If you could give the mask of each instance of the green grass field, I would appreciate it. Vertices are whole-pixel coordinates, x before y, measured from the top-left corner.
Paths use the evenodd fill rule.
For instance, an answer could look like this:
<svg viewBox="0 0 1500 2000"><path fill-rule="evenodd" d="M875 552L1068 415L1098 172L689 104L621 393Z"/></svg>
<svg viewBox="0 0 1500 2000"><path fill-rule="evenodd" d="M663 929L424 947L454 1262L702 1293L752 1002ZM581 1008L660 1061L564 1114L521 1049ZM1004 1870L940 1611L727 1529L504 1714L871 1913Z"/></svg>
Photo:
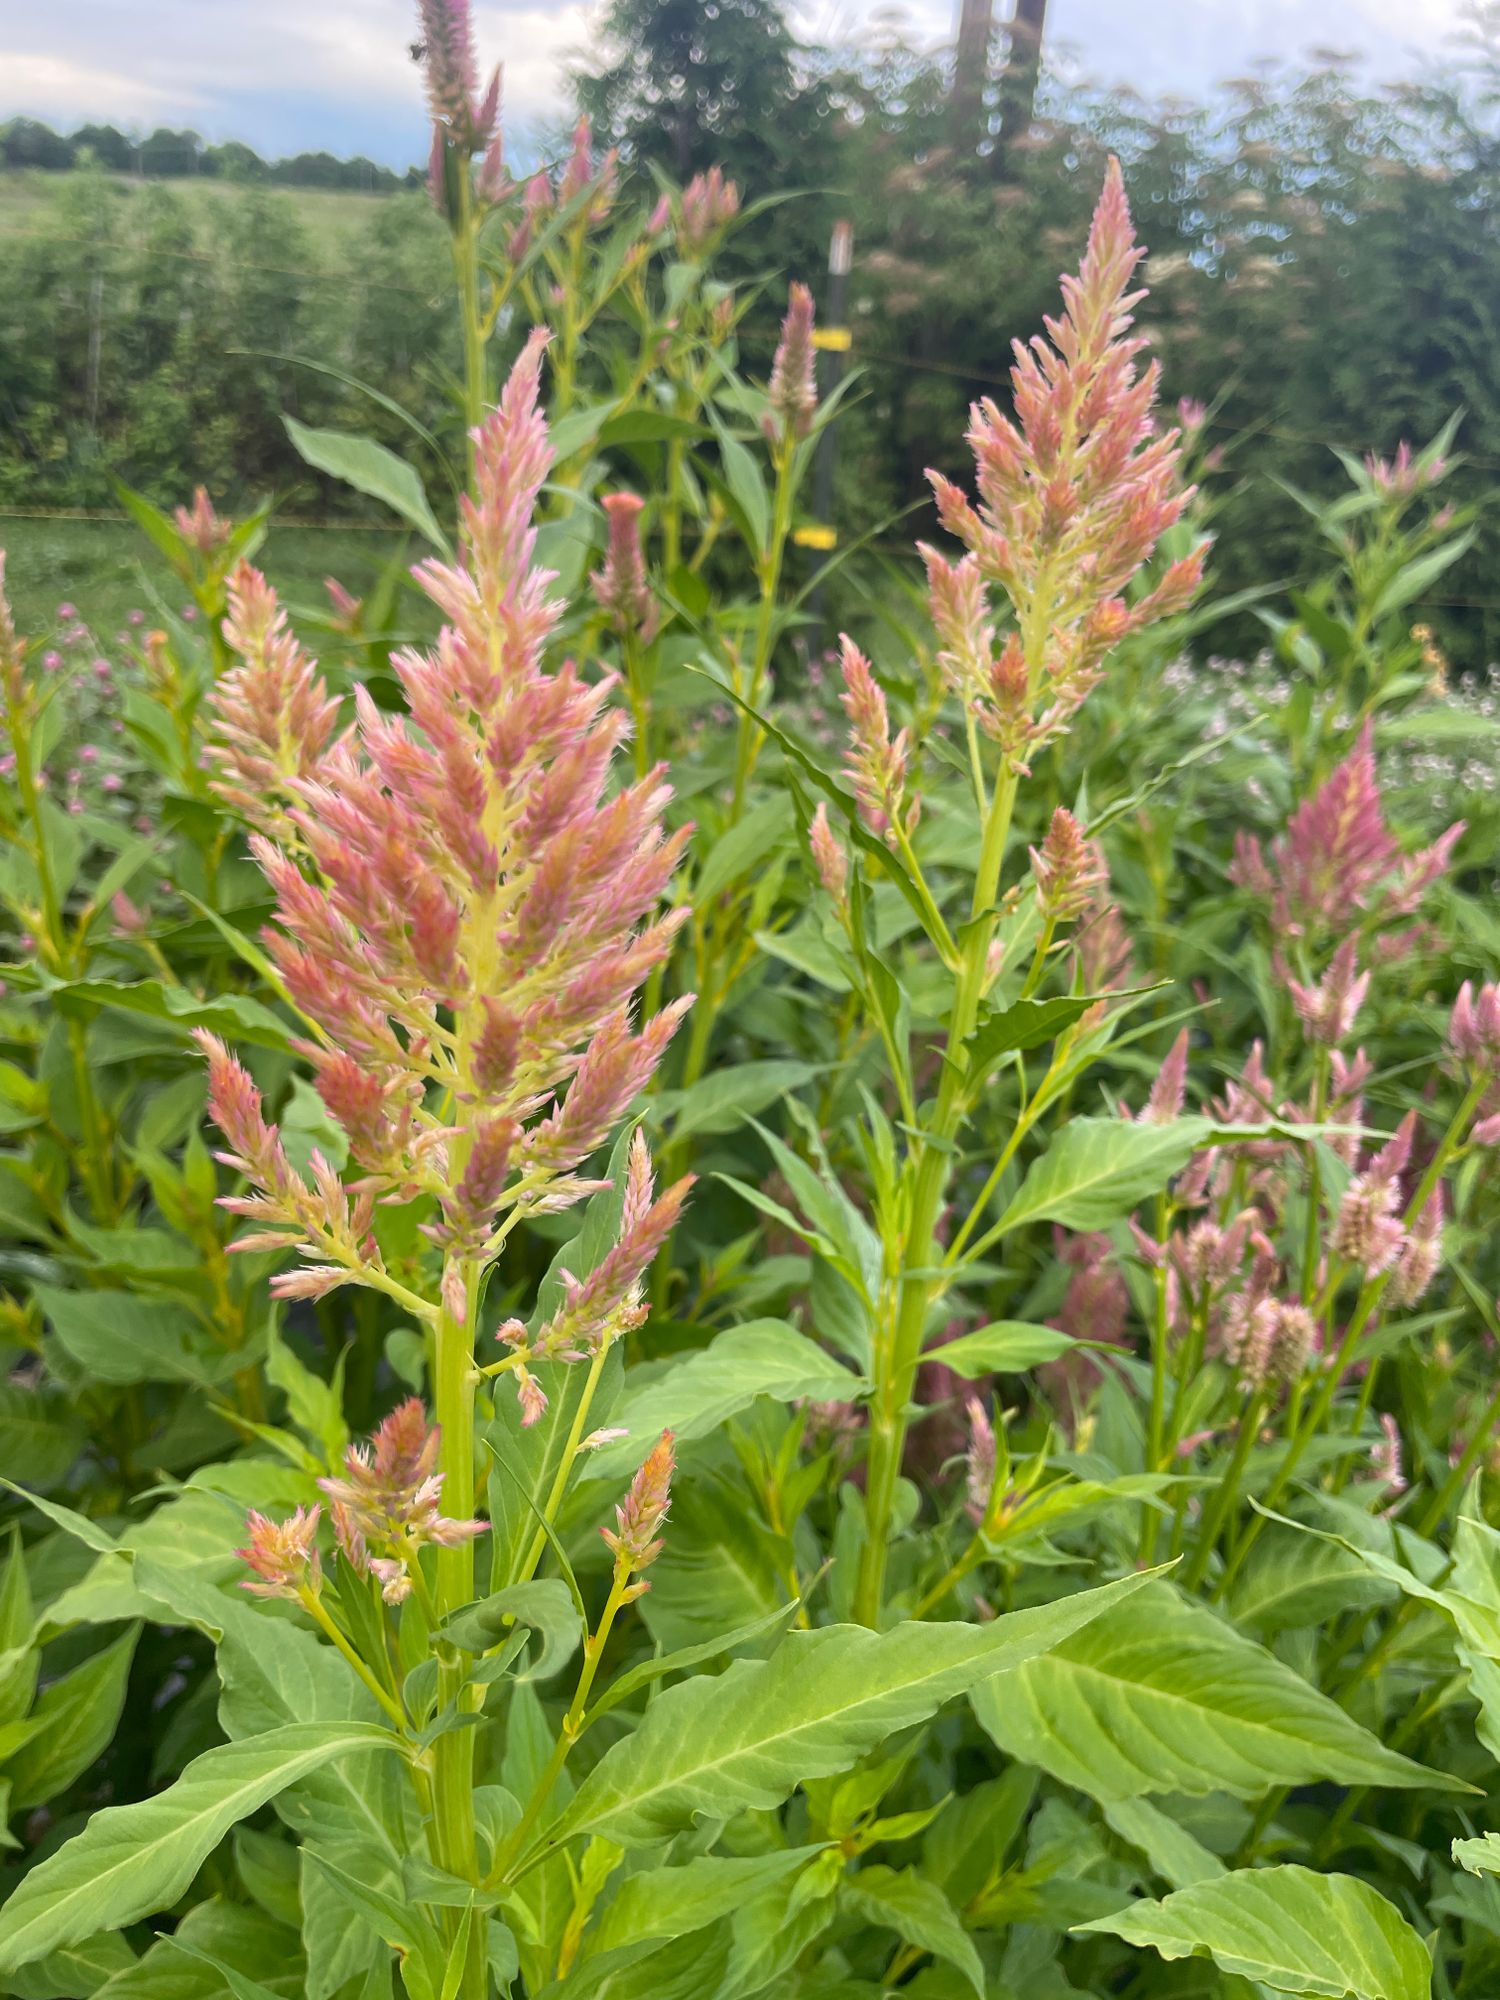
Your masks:
<svg viewBox="0 0 1500 2000"><path fill-rule="evenodd" d="M268 191L285 200L322 247L341 250L364 231L373 212L391 196L340 190L271 187ZM0 169L0 236L52 232L63 195L76 176L32 170ZM244 185L208 178L152 182L125 175L110 175L109 183L129 202L151 186L167 188L191 207L195 224L201 221L211 226L215 212L225 204L244 199Z"/></svg>

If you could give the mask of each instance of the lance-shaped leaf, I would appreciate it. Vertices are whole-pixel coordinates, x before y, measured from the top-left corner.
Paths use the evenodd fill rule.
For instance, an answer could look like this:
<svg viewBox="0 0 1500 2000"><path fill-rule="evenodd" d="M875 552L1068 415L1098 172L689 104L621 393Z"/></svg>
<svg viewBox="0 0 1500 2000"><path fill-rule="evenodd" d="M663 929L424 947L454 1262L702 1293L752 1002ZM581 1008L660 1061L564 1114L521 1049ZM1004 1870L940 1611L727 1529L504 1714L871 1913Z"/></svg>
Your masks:
<svg viewBox="0 0 1500 2000"><path fill-rule="evenodd" d="M52 1951L106 1929L124 1927L173 1904L229 1829L294 1783L338 1757L356 1752L397 1748L397 1738L377 1726L352 1723L296 1723L247 1740L221 1745L192 1760L169 1791L147 1801L98 1811L80 1834L26 1876L0 1913L0 1973L6 1973Z"/></svg>
<svg viewBox="0 0 1500 2000"><path fill-rule="evenodd" d="M1116 1914L1076 1927L1082 1931L1111 1933L1136 1946L1153 1948L1165 1958L1210 1957L1222 1970L1283 1994L1325 1996L1330 2000L1429 2000L1432 1966L1422 1940L1384 1897L1363 1882L1342 1875L1322 1875L1295 1865L1239 1871L1193 1885L1158 1902L1139 1902Z"/></svg>
<svg viewBox="0 0 1500 2000"><path fill-rule="evenodd" d="M773 1808L806 1779L844 1770L891 1733L924 1720L946 1701L1054 1646L1148 1581L1133 1575L1106 1586L979 1625L907 1622L880 1633L845 1624L789 1634L768 1661L735 1661L720 1677L689 1680L659 1695L639 1728L607 1751L544 1837L550 1848L590 1831L627 1846L665 1839L702 1817L723 1819L742 1808Z"/></svg>
<svg viewBox="0 0 1500 2000"><path fill-rule="evenodd" d="M1033 1162L996 1228L1006 1230L1046 1219L1079 1231L1103 1229L1130 1213L1141 1201L1161 1191L1207 1141L1215 1129L1210 1120L1188 1117L1161 1124L1134 1123L1123 1119L1073 1118L1061 1129L1046 1152Z"/></svg>
<svg viewBox="0 0 1500 2000"><path fill-rule="evenodd" d="M671 1938L702 1929L739 1910L753 1893L806 1865L821 1849L803 1846L750 1857L706 1855L694 1857L682 1865L642 1871L623 1880L590 1933L587 1949L589 1957L649 1939Z"/></svg>
<svg viewBox="0 0 1500 2000"><path fill-rule="evenodd" d="M982 1684L970 1699L981 1724L1002 1750L1105 1802L1160 1793L1203 1795L1219 1789L1249 1799L1278 1786L1327 1781L1349 1785L1450 1786L1455 1782L1391 1750L1276 1657L1163 1583L1059 1643L1043 1665L1025 1664L1001 1682Z"/></svg>
<svg viewBox="0 0 1500 2000"><path fill-rule="evenodd" d="M894 1930L906 1944L955 1966L982 2000L986 1990L984 1970L977 1950L941 1887L911 1869L897 1871L881 1864L863 1869L844 1883L840 1897L846 1908L870 1924Z"/></svg>

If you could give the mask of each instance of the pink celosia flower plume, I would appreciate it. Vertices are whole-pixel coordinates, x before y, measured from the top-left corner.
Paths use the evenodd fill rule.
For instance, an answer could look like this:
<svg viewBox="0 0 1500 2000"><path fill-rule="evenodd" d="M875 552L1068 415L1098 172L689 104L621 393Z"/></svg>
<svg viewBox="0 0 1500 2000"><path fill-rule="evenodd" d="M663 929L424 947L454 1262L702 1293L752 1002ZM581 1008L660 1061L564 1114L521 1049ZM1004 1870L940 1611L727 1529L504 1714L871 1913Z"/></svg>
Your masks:
<svg viewBox="0 0 1500 2000"><path fill-rule="evenodd" d="M592 573L590 579L599 605L620 637L635 636L648 645L657 628L658 614L647 576L639 522L646 503L636 494L621 492L604 495L600 502L607 519L606 559L601 569Z"/></svg>
<svg viewBox="0 0 1500 2000"><path fill-rule="evenodd" d="M317 1033L302 1045L328 1108L346 1131L360 1178L347 1191L322 1160L305 1180L289 1163L246 1072L212 1037L202 1037L210 1057L211 1108L255 1193L228 1202L268 1233L247 1239L259 1247L297 1244L314 1264L276 1281L282 1295L309 1295L345 1282L372 1284L418 1309L385 1270L369 1227L375 1200L430 1193L439 1211L429 1233L445 1254L444 1304L462 1320L468 1271L494 1255L517 1214L560 1209L600 1184L580 1172L650 1077L689 1001L679 1000L637 1029L629 1011L637 990L667 955L683 913L660 910L689 829L666 835L661 770L611 791L611 763L630 726L611 699L613 676L587 683L570 660L553 672L543 656L560 612L534 559L533 508L552 459L537 392L545 335L535 334L515 366L497 410L476 433L475 492L460 503L460 560L423 563L414 573L447 621L431 651L394 657L408 713L385 714L359 689L354 730L331 743L329 706L281 627L272 592L254 575L239 578L241 662L217 706L224 786L261 824L251 845L277 896L277 926L267 940L290 998Z"/></svg>
<svg viewBox="0 0 1500 2000"><path fill-rule="evenodd" d="M484 150L494 129L499 107L500 72L497 68L482 101L478 94L478 77L469 0L418 0L422 58L436 143L450 142L470 155Z"/></svg>
<svg viewBox="0 0 1500 2000"><path fill-rule="evenodd" d="M770 440L800 440L808 435L817 411L816 361L814 343L814 301L808 286L796 281L790 286L788 311L785 316L768 389L769 408L764 427Z"/></svg>
<svg viewBox="0 0 1500 2000"><path fill-rule="evenodd" d="M1266 860L1258 839L1239 834L1230 879L1268 903L1274 931L1290 937L1342 934L1359 912L1374 912L1384 919L1414 915L1427 888L1442 875L1465 824L1456 821L1433 844L1404 856L1384 818L1370 727L1366 723L1355 746L1314 795L1299 806Z"/></svg>
<svg viewBox="0 0 1500 2000"><path fill-rule="evenodd" d="M1011 377L1014 421L988 399L973 408L969 436L977 462L978 507L941 474L929 473L943 524L970 552L955 569L928 555L934 618L976 718L1018 769L1034 749L1061 731L1101 674L1105 656L1127 634L1186 605L1201 579L1202 549L1172 563L1154 589L1128 604L1123 593L1192 496L1176 486L1177 432L1157 433L1151 415L1157 388L1156 364L1136 372L1144 341L1129 334L1132 310L1144 293L1127 289L1143 251L1135 242L1119 164L1112 159L1079 273L1062 279L1065 312L1028 346L1017 343ZM1000 585L1011 599L1019 630L992 659L980 582Z"/></svg>
<svg viewBox="0 0 1500 2000"><path fill-rule="evenodd" d="M430 1426L421 1400L410 1397L381 1423L368 1444L352 1444L346 1452L342 1477L324 1477L317 1482L328 1497L336 1538L345 1558L360 1576L373 1573L380 1580L385 1601L399 1604L412 1590L410 1565L421 1546L454 1547L485 1532L488 1524L477 1520L452 1520L438 1511L444 1476L437 1468L440 1434L437 1425Z"/></svg>
<svg viewBox="0 0 1500 2000"><path fill-rule="evenodd" d="M725 179L721 168L715 166L692 178L680 194L677 228L678 243L684 257L691 260L701 256L717 236L739 214L740 194L736 183Z"/></svg>

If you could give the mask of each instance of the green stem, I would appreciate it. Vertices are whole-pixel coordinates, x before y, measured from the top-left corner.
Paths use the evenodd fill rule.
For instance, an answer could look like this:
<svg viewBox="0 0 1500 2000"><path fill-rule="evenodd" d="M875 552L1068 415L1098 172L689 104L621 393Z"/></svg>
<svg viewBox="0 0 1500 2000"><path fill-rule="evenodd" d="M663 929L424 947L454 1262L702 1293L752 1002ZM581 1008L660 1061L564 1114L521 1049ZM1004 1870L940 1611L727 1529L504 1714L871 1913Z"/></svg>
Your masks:
<svg viewBox="0 0 1500 2000"><path fill-rule="evenodd" d="M611 1346L605 1342L595 1351L584 1387L552 1486L543 1509L543 1515L549 1527L554 1526L581 1443L590 1410ZM520 1572L512 1581L519 1583L531 1578L547 1544L546 1532L539 1525Z"/></svg>
<svg viewBox="0 0 1500 2000"><path fill-rule="evenodd" d="M352 1668L399 1731L406 1734L407 1718L399 1703L388 1692L336 1625L318 1593L304 1585L297 1593L299 1602Z"/></svg>
<svg viewBox="0 0 1500 2000"><path fill-rule="evenodd" d="M1258 1391L1251 1395L1242 1414L1230 1463L1220 1480L1211 1505L1201 1525L1192 1557L1181 1579L1184 1589L1196 1589L1202 1581L1209 1561L1236 1499L1261 1418L1264 1402L1263 1393Z"/></svg>
<svg viewBox="0 0 1500 2000"><path fill-rule="evenodd" d="M1167 1244L1171 1226L1171 1216L1168 1196L1164 1193L1158 1197L1156 1213L1156 1236L1161 1248L1160 1263L1153 1269L1154 1309L1151 1336L1152 1383L1147 1448L1146 1470L1154 1475L1166 1469L1162 1462L1169 1332ZM1149 1507L1143 1510L1140 1550L1141 1561L1148 1564L1154 1559L1160 1524L1156 1509Z"/></svg>
<svg viewBox="0 0 1500 2000"><path fill-rule="evenodd" d="M751 708L760 707L774 639L777 596L786 543L790 533L794 447L788 440L777 448L773 519L768 546L756 558L760 603L753 652L743 697ZM758 723L742 709L739 716L734 776L729 825L737 824L742 814L746 793L762 739Z"/></svg>
<svg viewBox="0 0 1500 2000"><path fill-rule="evenodd" d="M916 1149L900 1270L895 1282L894 1313L876 1339L865 1504L866 1521L854 1605L855 1618L868 1626L877 1626L883 1602L890 1526L904 1450L908 1409L921 1353L934 1284L935 1232L944 1192L952 1143L962 1123L965 1074L964 1048L975 1027L996 920L995 907L1017 789L1015 773L1007 768L1000 779L984 827L967 931L961 950L937 1103L926 1133Z"/></svg>

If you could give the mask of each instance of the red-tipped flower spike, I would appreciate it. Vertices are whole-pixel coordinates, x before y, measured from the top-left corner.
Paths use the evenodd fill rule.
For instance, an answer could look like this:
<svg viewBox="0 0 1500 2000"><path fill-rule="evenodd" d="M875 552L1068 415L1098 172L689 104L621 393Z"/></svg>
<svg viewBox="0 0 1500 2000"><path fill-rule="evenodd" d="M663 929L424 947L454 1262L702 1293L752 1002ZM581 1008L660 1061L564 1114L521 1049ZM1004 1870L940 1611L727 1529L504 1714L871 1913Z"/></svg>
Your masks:
<svg viewBox="0 0 1500 2000"><path fill-rule="evenodd" d="M814 339L814 302L810 290L798 281L790 286L788 311L784 319L768 388L769 411L765 423L766 435L773 440L798 440L808 435L818 408Z"/></svg>
<svg viewBox="0 0 1500 2000"><path fill-rule="evenodd" d="M966 545L984 578L1005 588L1027 643L1046 647L1042 656L1011 663L990 698L970 695L971 708L1019 769L1027 751L1059 732L1100 676L1105 655L1127 634L1186 605L1201 579L1201 549L1171 565L1155 589L1128 605L1123 592L1191 496L1176 487L1177 433L1157 434L1150 417L1158 383L1155 365L1136 373L1143 342L1129 335L1133 308L1144 294L1128 290L1142 251L1135 243L1119 165L1112 159L1079 274L1062 279L1065 312L1028 346L1016 345L1012 374L1013 420L988 399L973 408L969 436L977 460L978 508L951 481L929 473L944 527Z"/></svg>
<svg viewBox="0 0 1500 2000"><path fill-rule="evenodd" d="M288 1520L278 1523L253 1510L247 1516L248 1543L235 1551L255 1573L255 1580L242 1580L241 1588L260 1597L296 1599L305 1589L316 1593L321 1587L321 1565L315 1539L321 1510L316 1504L309 1509L298 1508Z"/></svg>
<svg viewBox="0 0 1500 2000"><path fill-rule="evenodd" d="M920 813L920 801L906 799L907 733L904 729L892 741L885 695L873 677L869 662L847 635L840 636L844 689L841 699L849 720L851 743L844 760L863 816L870 829L894 848L898 845L898 828L911 834Z"/></svg>
<svg viewBox="0 0 1500 2000"><path fill-rule="evenodd" d="M242 561L229 576L224 638L242 663L221 677L215 688L209 753L216 767L216 790L264 831L289 827L283 807L295 779L313 777L327 749L339 707L291 632L285 614L264 576Z"/></svg>
<svg viewBox="0 0 1500 2000"><path fill-rule="evenodd" d="M345 1456L343 1476L318 1480L331 1503L336 1533L345 1556L362 1575L368 1568L380 1576L388 1602L400 1602L409 1588L403 1565L414 1550L428 1543L449 1548L486 1532L486 1522L448 1519L438 1511L444 1475L435 1471L441 1432L429 1423L421 1400L410 1397L381 1423L368 1444L351 1444Z"/></svg>
<svg viewBox="0 0 1500 2000"><path fill-rule="evenodd" d="M1041 848L1030 850L1038 907L1044 922L1054 923L1071 920L1086 911L1097 892L1108 886L1108 873L1101 848L1086 838L1076 818L1064 807L1055 808Z"/></svg>
<svg viewBox="0 0 1500 2000"><path fill-rule="evenodd" d="M600 1528L600 1533L614 1553L617 1575L625 1577L643 1570L653 1562L663 1546L659 1535L669 1510L671 1481L675 1467L673 1432L665 1430L634 1477L624 1502L615 1507L616 1529ZM637 1596L648 1586L639 1583L625 1595Z"/></svg>
<svg viewBox="0 0 1500 2000"><path fill-rule="evenodd" d="M274 597L262 584L239 583L258 643L219 718L241 791L270 769L290 804L283 825L266 805L252 849L275 893L277 925L267 940L293 1003L319 1032L307 1046L326 1103L345 1128L362 1173L354 1206L323 1162L304 1182L287 1164L244 1073L213 1047L215 1106L223 1105L236 1161L258 1191L231 1204L269 1230L264 1246L299 1244L318 1259L313 1270L277 1281L283 1296L312 1296L346 1281L394 1289L369 1226L375 1201L430 1194L438 1208L429 1232L450 1262L483 1263L511 1212L561 1209L599 1184L578 1170L614 1129L659 1062L687 1000L636 1028L630 1007L649 975L667 956L682 913L660 910L689 828L666 835L661 772L617 787L610 767L629 724L610 702L611 680L587 684L570 661L554 672L544 656L560 611L534 561L534 505L552 459L538 394L544 336L533 335L475 443L475 491L460 503L460 561L423 563L415 575L446 621L431 651L395 656L408 713L388 713L358 690L355 729L335 743L308 664L288 652ZM445 1271L444 1298L462 1297L460 1275Z"/></svg>
<svg viewBox="0 0 1500 2000"><path fill-rule="evenodd" d="M179 534L203 557L209 557L228 540L233 531L232 524L218 518L205 487L200 484L195 490L192 509L180 506L175 510L174 518Z"/></svg>
<svg viewBox="0 0 1500 2000"><path fill-rule="evenodd" d="M686 260L699 258L718 235L738 214L740 206L739 189L733 181L727 181L719 167L715 166L693 178L681 192L677 232L679 246Z"/></svg>

